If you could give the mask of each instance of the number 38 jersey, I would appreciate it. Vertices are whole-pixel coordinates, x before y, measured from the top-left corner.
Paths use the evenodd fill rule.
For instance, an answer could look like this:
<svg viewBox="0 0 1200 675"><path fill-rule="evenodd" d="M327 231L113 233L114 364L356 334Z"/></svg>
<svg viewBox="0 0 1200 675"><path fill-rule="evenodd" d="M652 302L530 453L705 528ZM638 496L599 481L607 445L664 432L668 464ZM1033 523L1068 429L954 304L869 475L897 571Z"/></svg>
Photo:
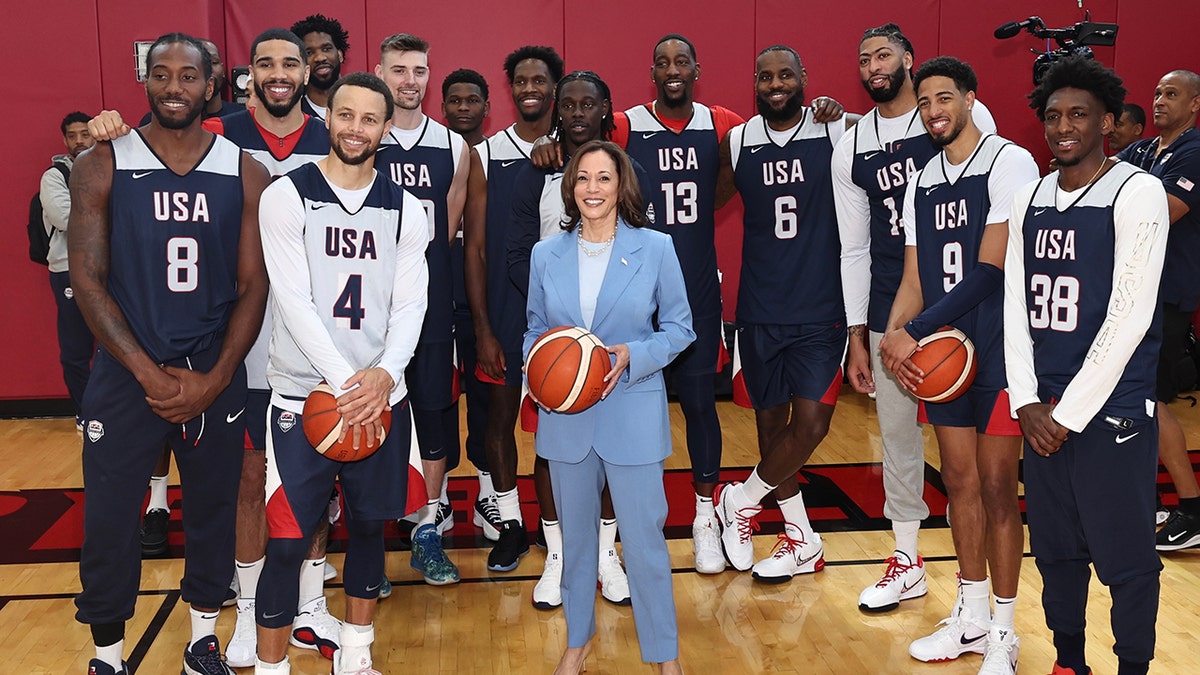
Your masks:
<svg viewBox="0 0 1200 675"><path fill-rule="evenodd" d="M225 330L237 295L237 266L243 207L242 152L235 144L217 136L195 167L182 176L169 169L147 144L138 130L128 135L111 142L114 165L109 208L111 218L109 291L124 315L135 337L152 359L160 363L194 354L215 344Z"/></svg>
<svg viewBox="0 0 1200 675"><path fill-rule="evenodd" d="M977 267L985 229L988 225L1008 222L1015 192L1022 186L1038 178L1037 166L1029 152L998 135L983 135L968 161L956 166L950 164L943 151L934 156L911 182L905 196L903 218L907 246L915 246L924 307L931 307L944 297ZM977 352L979 365L973 386L985 391L995 391L1006 387L1003 358L1003 289L998 288L981 303L951 324L971 338Z"/></svg>
<svg viewBox="0 0 1200 675"><path fill-rule="evenodd" d="M730 131L730 147L735 183L745 207L741 270L736 317L739 323L784 324L836 323L845 319L840 277L840 248L830 168L833 147L845 132L842 119L826 124L814 124L807 109L796 128L779 133L769 129L763 116L757 116Z"/></svg>

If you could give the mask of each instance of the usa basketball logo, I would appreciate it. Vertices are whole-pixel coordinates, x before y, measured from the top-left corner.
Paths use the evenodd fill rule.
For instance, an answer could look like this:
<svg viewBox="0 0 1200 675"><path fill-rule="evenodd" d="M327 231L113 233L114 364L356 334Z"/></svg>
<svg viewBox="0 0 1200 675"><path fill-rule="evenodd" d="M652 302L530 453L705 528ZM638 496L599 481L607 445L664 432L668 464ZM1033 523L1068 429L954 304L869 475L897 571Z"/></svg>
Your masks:
<svg viewBox="0 0 1200 675"><path fill-rule="evenodd" d="M277 419L277 425L281 431L285 433L291 430L296 425L296 418L294 413L289 411L285 411L280 413L279 417Z"/></svg>

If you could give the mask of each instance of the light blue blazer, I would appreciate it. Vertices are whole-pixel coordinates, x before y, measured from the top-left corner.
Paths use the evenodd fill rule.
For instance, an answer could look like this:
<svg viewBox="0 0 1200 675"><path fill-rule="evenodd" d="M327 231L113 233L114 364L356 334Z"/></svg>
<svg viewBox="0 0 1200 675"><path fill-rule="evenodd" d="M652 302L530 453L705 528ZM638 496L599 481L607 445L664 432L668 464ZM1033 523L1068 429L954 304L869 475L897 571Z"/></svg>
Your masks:
<svg viewBox="0 0 1200 675"><path fill-rule="evenodd" d="M683 275L670 236L647 228L634 228L620 221L590 329L605 345L628 344L630 360L615 389L596 405L580 413L568 414L539 410L536 453L545 459L575 463L582 460L592 448L608 464L639 465L662 461L672 453L665 384L661 370L695 339ZM549 328L564 325L584 327L580 304L577 232L569 232L538 242L532 250L526 329L523 352L526 356L535 340ZM656 310L658 329L654 324Z"/></svg>

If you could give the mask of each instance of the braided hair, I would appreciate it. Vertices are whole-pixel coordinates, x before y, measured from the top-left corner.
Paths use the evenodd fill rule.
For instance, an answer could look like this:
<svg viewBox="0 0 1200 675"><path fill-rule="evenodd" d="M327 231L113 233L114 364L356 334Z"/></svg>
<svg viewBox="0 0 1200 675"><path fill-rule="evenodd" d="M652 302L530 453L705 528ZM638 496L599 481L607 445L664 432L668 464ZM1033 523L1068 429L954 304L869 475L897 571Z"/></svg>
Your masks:
<svg viewBox="0 0 1200 675"><path fill-rule="evenodd" d="M595 72L587 70L578 70L570 73L560 79L556 84L555 91L556 110L551 119L551 125L548 135L561 142L562 120L557 111L557 102L561 97L561 92L566 84L576 81L585 81L594 85L599 93L602 100L609 102L609 111L602 120L601 127L601 139L609 140L615 127L613 116L613 108L609 86Z"/></svg>

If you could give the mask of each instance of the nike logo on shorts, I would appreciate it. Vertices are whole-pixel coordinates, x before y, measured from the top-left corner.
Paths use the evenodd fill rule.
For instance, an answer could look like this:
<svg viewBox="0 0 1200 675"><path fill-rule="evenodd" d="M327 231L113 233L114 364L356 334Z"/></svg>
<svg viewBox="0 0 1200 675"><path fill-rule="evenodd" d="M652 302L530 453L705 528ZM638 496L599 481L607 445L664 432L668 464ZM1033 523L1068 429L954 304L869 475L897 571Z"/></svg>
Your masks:
<svg viewBox="0 0 1200 675"><path fill-rule="evenodd" d="M1140 432L1135 432L1127 436L1118 435L1115 440L1117 444L1122 444L1132 439L1140 434Z"/></svg>

